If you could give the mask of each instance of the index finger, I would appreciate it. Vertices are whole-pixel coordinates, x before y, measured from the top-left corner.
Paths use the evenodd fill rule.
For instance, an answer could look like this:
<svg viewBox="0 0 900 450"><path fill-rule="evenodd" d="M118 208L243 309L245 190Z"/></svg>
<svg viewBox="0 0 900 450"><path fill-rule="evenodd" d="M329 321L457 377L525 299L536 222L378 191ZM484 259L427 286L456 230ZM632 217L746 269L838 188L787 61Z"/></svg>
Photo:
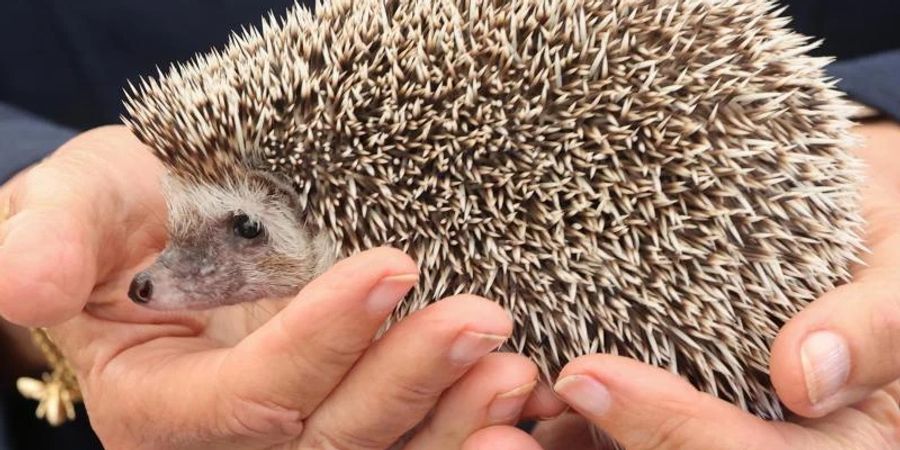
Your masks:
<svg viewBox="0 0 900 450"><path fill-rule="evenodd" d="M416 283L417 267L410 258L398 250L379 248L353 256L340 262L323 275L313 281L283 310L233 349L222 366L220 384L227 387L226 395L230 399L278 409L298 412L300 420L305 419L340 381L371 343L381 325L399 300Z"/></svg>
<svg viewBox="0 0 900 450"><path fill-rule="evenodd" d="M808 417L822 417L844 406L855 404L883 386L900 378L900 297L897 282L890 280L878 281L874 278L867 281L848 284L826 294L811 304L785 325L774 342L771 355L771 371L772 381L782 401L795 413Z"/></svg>
<svg viewBox="0 0 900 450"><path fill-rule="evenodd" d="M710 448L723 449L766 449L811 448L815 447L789 446L773 425L742 411L736 407L708 394L699 392L684 379L664 369L647 365L624 357L609 355L590 355L574 359L562 371L553 389L579 413L625 447L632 450L650 449Z"/></svg>

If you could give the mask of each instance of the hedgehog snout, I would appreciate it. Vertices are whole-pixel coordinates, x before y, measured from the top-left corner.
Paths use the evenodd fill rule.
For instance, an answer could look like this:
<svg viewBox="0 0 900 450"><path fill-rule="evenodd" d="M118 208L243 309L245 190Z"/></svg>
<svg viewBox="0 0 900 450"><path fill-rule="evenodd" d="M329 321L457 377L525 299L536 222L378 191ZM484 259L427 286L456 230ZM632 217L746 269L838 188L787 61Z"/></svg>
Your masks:
<svg viewBox="0 0 900 450"><path fill-rule="evenodd" d="M134 303L141 304L146 304L151 300L153 292L153 283L150 275L146 272L140 272L133 279L129 288L128 296Z"/></svg>

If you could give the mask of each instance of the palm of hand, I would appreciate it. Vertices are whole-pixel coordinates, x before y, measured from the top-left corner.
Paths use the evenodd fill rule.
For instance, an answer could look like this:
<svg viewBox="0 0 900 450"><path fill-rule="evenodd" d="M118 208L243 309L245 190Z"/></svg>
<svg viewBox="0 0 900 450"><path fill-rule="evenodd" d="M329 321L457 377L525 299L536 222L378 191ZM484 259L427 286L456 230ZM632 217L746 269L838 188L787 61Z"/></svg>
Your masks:
<svg viewBox="0 0 900 450"><path fill-rule="evenodd" d="M153 442L171 430L212 429L208 421L215 420L216 399L205 395L213 391L197 388L218 382L208 376L218 373L229 357L229 344L240 341L259 323L275 314L264 309L235 308L194 314L161 314L132 305L123 295L135 271L146 264L165 243L165 208L158 183L162 169L152 155L129 137L95 139L89 134L68 145L18 183L12 195L11 210L14 214L22 204L43 206L15 215L0 231L6 244L2 251L17 261L3 285L10 298L27 299L30 292L48 292L59 297L39 312L23 301L15 318L26 322L45 323L85 307L68 322L52 330L76 368L91 370L78 373L87 405L92 406L92 423L107 444L116 447L118 442ZM70 244L63 248L47 248L13 235L21 226L17 221L27 222L31 232L25 237L43 236ZM173 410L166 397L145 395L164 386L184 393L181 410ZM43 280L40 285L16 281ZM92 148L82 148L81 141L90 142ZM160 405L146 404L156 397ZM140 432L144 437L122 435ZM211 417L197 417L206 410ZM34 233L36 226L47 233Z"/></svg>
<svg viewBox="0 0 900 450"><path fill-rule="evenodd" d="M247 444L234 436L256 439L267 434L275 442L283 442L285 434L298 434L298 430L283 429L295 422L274 398L254 398L254 384L280 382L265 377L278 371L254 371L266 361L248 364L247 355L278 353L278 340L241 340L274 314L275 306L249 309L240 307L187 315L147 311L131 304L123 296L135 270L147 264L165 241L164 204L157 185L161 169L147 151L129 137L124 141L94 142L90 153L73 144L18 185L12 201L13 212L25 202L32 206L0 227L0 257L14 256L16 264L0 282L5 299L28 299L35 292L52 299L35 308L27 302L4 306L14 320L33 324L52 323L75 314L75 318L53 329L77 367L88 369L79 374L92 415L92 423L111 448L120 443L146 442L151 447L167 440L171 429L207 434L216 429L236 448ZM670 379L675 411L655 407L633 416L635 431L645 430L633 448L665 448L722 442L721 448L730 448L727 442L759 442L760 448L887 448L900 437L900 381L881 380L872 396L814 419L797 419L790 423L766 423ZM895 223L900 214L900 166L885 152L862 150L862 155L872 169L863 202L867 221L867 266L857 269L849 289L864 285L862 292L895 290L895 270L900 264L900 231ZM778 385L779 371L785 372L779 393L790 407L812 416L817 415L807 399L795 358L772 367ZM571 422L542 425L537 437L549 448L572 448ZM877 308L861 308L875 333L896 331L895 314L875 314ZM838 290L813 305L822 309L849 300ZM657 404L653 389L629 397L633 405ZM692 440L683 434L711 423L722 425ZM36 245L35 237L44 237L71 244L62 248ZM146 395L162 387L175 391L184 401L173 406L171 393ZM797 350L775 346L773 363L781 354ZM217 448L226 448L216 436L203 436ZM887 351L891 367L898 367L897 356ZM218 384L235 390L227 392L207 388ZM32 231L24 239L18 233L26 227ZM224 402L225 397L238 399L242 403ZM872 336L872 342L885 340L885 336ZM651 368L634 368L636 374Z"/></svg>
<svg viewBox="0 0 900 450"><path fill-rule="evenodd" d="M468 437L483 427L515 423L523 409L539 416L562 407L556 400L525 408L538 369L523 357L506 354L485 355L500 345L511 332L511 319L497 304L473 296L458 296L418 311L373 342L385 318L416 281L416 263L395 249L373 249L342 261L304 288L301 301L246 305L193 313L154 312L132 304L124 295L134 273L152 259L165 243L165 205L160 193L158 163L122 126L93 130L74 139L26 176L11 183L11 218L0 225L0 262L9 276L0 279L0 312L15 323L47 327L76 370L93 427L107 448L386 448L402 436L410 439L404 448L455 448L473 441ZM427 417L426 426L406 434Z"/></svg>

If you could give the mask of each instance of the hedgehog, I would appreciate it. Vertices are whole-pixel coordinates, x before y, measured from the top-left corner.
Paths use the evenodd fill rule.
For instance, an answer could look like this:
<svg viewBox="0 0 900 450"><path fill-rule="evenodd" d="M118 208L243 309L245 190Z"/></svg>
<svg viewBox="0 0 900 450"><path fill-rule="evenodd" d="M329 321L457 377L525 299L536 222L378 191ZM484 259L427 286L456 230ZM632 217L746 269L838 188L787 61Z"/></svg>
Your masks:
<svg viewBox="0 0 900 450"><path fill-rule="evenodd" d="M125 122L164 164L169 240L156 262L135 276L128 293L133 301L156 309L200 309L293 295L338 259L371 247L387 245L402 249L416 260L422 273L417 287L393 312L390 323L451 294L472 293L497 301L511 313L516 327L506 347L531 357L550 381L571 358L597 352L623 355L678 373L697 387L765 418L780 419L784 413L768 377L769 347L780 327L814 298L846 281L862 247L857 185L861 167L851 154L850 110L822 69L830 60L808 54L819 44L790 30L782 9L769 0L334 0L311 11L300 5L231 36L227 45L139 81L127 90Z"/></svg>

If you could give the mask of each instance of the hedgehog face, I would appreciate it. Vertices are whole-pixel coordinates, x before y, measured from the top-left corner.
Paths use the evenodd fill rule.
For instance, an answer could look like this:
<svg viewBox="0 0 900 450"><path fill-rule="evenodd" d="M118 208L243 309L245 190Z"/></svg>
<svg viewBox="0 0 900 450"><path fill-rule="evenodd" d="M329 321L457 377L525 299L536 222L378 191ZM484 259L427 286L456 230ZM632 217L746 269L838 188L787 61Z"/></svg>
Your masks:
<svg viewBox="0 0 900 450"><path fill-rule="evenodd" d="M154 309L200 309L261 299L293 295L325 266L325 240L310 233L297 215L292 192L267 175L252 174L247 179L205 184L187 183L170 176L166 184L167 201L169 208L169 242L159 258L147 269L136 275L128 291L132 301Z"/></svg>

